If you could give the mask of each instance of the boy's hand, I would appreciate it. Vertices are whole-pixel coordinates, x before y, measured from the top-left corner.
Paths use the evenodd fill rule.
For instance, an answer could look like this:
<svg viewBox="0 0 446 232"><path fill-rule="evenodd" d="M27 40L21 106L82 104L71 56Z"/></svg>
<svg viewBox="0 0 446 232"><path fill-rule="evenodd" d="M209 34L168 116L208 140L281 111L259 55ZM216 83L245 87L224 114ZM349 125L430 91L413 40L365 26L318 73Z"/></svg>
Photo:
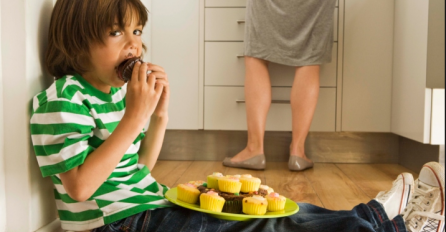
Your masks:
<svg viewBox="0 0 446 232"><path fill-rule="evenodd" d="M164 86L161 84L157 84L157 78L160 78L160 80L166 79L166 76L164 72L156 71L160 68L156 68L148 75L147 73L148 67L147 63L142 63L138 62L134 65L131 81L130 79L127 86L126 103L126 111L123 119L128 117L128 120L136 121L140 126L142 128L154 112L156 108L163 91Z"/></svg>
<svg viewBox="0 0 446 232"><path fill-rule="evenodd" d="M168 114L168 109L170 94L170 89L167 75L162 67L149 63L148 65L148 69L152 71L152 72L156 77L156 85L158 86L162 86L163 90L158 103L154 111L153 115L162 118L167 118Z"/></svg>

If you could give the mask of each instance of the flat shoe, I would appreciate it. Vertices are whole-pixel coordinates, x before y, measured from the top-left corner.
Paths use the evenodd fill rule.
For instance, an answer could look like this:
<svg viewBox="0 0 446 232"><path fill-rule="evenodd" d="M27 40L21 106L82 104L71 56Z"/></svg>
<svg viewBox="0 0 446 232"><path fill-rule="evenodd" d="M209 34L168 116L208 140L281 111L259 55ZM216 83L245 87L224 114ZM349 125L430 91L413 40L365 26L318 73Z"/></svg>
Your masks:
<svg viewBox="0 0 446 232"><path fill-rule="evenodd" d="M289 159L288 166L291 171L302 171L309 168L312 168L314 164L313 163L312 161L309 162L306 160L297 156L295 156L291 155Z"/></svg>
<svg viewBox="0 0 446 232"><path fill-rule="evenodd" d="M265 158L264 154L260 154L253 157L243 161L237 162L235 162L231 161L231 157L226 157L223 162L223 165L226 166L230 167L239 168L252 169L261 170L265 169Z"/></svg>

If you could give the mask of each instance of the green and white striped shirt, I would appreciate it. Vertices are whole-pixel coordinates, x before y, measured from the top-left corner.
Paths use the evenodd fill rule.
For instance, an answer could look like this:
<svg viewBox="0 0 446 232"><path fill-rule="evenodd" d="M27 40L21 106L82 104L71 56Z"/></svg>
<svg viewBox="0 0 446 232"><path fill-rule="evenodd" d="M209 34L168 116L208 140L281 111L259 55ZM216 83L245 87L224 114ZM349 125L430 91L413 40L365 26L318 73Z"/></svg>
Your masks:
<svg viewBox="0 0 446 232"><path fill-rule="evenodd" d="M169 188L156 182L147 167L138 163L138 152L144 133L140 133L125 153L114 171L92 196L86 202L77 202L68 195L58 175L82 164L87 156L102 144L114 130L124 115L126 88L111 88L111 94L103 93L92 86L79 75L64 77L55 81L48 89L36 95L33 100L33 113L31 119L31 132L33 145L43 177L50 176L55 186L54 193L59 214L63 229L76 231L96 228L147 210L172 206L163 196Z"/></svg>

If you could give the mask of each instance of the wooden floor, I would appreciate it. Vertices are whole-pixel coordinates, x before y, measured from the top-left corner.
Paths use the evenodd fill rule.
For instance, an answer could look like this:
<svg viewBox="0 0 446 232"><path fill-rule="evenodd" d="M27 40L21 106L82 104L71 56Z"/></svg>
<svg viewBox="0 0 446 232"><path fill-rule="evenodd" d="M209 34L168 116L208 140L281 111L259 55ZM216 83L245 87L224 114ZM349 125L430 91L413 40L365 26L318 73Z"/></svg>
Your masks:
<svg viewBox="0 0 446 232"><path fill-rule="evenodd" d="M262 183L271 187L277 192L297 202L304 202L309 203L334 210L348 210L360 203L365 203L372 199L377 195L379 191L390 189L393 181L399 173L406 172L412 173L416 179L419 175L399 165L393 164L342 164L316 163L313 169L310 169L303 172L293 172L289 171L285 162L271 162L267 163L267 168L263 171L249 170L225 167L220 161L158 161L152 172L152 174L158 182L166 185L169 187L175 187L181 183L185 183L192 180L206 180L207 175L216 172L220 172L225 175L234 174L250 174L261 179Z"/></svg>

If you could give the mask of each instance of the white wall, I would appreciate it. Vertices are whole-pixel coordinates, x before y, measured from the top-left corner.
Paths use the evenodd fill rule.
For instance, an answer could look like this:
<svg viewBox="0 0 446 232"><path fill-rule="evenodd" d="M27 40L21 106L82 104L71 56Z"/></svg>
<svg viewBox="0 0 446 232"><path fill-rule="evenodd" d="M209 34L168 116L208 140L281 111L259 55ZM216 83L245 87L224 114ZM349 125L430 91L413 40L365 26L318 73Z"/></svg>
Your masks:
<svg viewBox="0 0 446 232"><path fill-rule="evenodd" d="M29 122L32 97L37 93L52 83L52 78L43 72L43 60L48 27L53 1L49 0L24 0L16 1L2 0L1 21L2 72L3 78L2 82L4 103L3 120L4 131L8 131L8 136L4 136L4 159L6 178L5 182L6 196L6 231L34 231L54 220L56 215L51 182L48 178L42 179L30 141Z"/></svg>
<svg viewBox="0 0 446 232"><path fill-rule="evenodd" d="M4 147L3 140L4 136L3 129L3 83L2 78L3 80L2 69L2 65L1 42L1 29L0 32L0 232L4 232L6 228L6 207L4 207L6 203L5 198L5 181L4 158L4 152L3 145ZM1 16L1 1L0 4L0 26L2 21Z"/></svg>

